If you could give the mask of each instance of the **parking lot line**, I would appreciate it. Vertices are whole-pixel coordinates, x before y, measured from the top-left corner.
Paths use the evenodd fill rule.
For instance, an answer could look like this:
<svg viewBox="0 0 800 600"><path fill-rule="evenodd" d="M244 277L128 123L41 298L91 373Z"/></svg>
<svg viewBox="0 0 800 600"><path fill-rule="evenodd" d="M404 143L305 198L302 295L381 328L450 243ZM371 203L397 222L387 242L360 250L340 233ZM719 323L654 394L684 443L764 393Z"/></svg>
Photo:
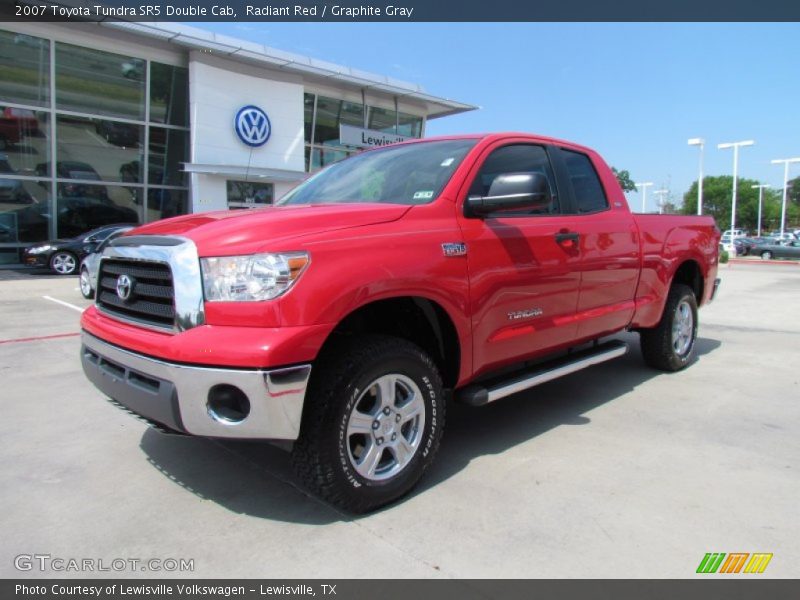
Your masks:
<svg viewBox="0 0 800 600"><path fill-rule="evenodd" d="M80 307L61 300L50 297L45 295L43 298L59 304L77 311L83 313L84 309Z"/></svg>
<svg viewBox="0 0 800 600"><path fill-rule="evenodd" d="M75 337L81 334L78 332L71 332L73 333L53 334L55 335L41 336L20 338L4 340L0 340L0 344L4 344L26 342L40 341L47 340L63 338L68 337Z"/></svg>

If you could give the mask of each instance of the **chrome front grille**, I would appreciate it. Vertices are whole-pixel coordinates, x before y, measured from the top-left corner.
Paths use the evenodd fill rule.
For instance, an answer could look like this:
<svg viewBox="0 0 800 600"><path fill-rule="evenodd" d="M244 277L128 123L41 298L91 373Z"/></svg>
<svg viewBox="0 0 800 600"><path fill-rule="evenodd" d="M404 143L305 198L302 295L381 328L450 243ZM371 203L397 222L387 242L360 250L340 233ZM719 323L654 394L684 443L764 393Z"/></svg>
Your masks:
<svg viewBox="0 0 800 600"><path fill-rule="evenodd" d="M111 317L145 327L162 331L177 332L186 330L204 323L202 284L197 250L192 242L184 238L168 236L143 236L122 236L111 242L104 252L99 265L96 304L98 310Z"/></svg>
<svg viewBox="0 0 800 600"><path fill-rule="evenodd" d="M102 261L98 277L97 304L101 309L110 314L144 324L173 329L175 316L173 279L169 266L161 263L112 259ZM123 299L117 294L117 284L121 275L127 275L132 284L129 298Z"/></svg>

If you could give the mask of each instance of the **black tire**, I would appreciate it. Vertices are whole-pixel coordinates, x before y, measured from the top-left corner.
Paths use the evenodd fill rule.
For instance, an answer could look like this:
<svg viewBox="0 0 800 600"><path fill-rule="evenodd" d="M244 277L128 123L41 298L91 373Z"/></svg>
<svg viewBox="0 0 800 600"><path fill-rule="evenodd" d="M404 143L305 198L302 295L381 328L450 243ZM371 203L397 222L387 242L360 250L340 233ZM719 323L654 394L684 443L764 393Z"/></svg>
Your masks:
<svg viewBox="0 0 800 600"><path fill-rule="evenodd" d="M50 259L49 264L52 271L59 275L74 275L79 267L79 262L76 256L72 252L64 251L55 251Z"/></svg>
<svg viewBox="0 0 800 600"><path fill-rule="evenodd" d="M91 287L89 273L87 268L83 267L80 271L79 280L79 288L83 297L87 299L91 299L94 298L95 292Z"/></svg>
<svg viewBox="0 0 800 600"><path fill-rule="evenodd" d="M300 434L292 452L292 463L298 477L309 490L331 503L349 512L360 513L371 511L398 499L410 492L433 462L443 434L445 409L441 378L434 363L424 351L408 341L386 336L368 335L350 339L331 348L320 357L315 365L306 400ZM359 434L353 434L348 428L352 414L358 409L363 413L363 401L373 401L380 408L375 384L381 378L396 375L413 383L421 393L417 405L424 408L424 422L417 421L412 436L417 446L405 465L400 467L400 457L388 445L381 450L376 431L363 435L363 448L357 443ZM365 455L368 447L382 454L381 463L395 461L400 471L379 481L361 476L353 459L354 447ZM391 421L394 417L378 412L374 419ZM409 405L416 394L407 396ZM367 395L374 390L374 401ZM401 418L399 412L396 416L398 424ZM393 383L393 394L398 390Z"/></svg>
<svg viewBox="0 0 800 600"><path fill-rule="evenodd" d="M760 258L763 260L771 260L773 257L773 253L770 251L765 251L761 253Z"/></svg>
<svg viewBox="0 0 800 600"><path fill-rule="evenodd" d="M697 301L693 290L686 285L677 283L672 285L667 298L662 317L658 325L651 329L640 330L640 338L641 350L645 361L650 367L669 372L677 371L686 367L693 358L698 325L697 312ZM691 332L686 331L688 326L683 328L685 333L677 341L673 335L673 328L677 320L680 324L687 308L691 315ZM688 340L688 347L683 347ZM687 334L691 337L686 340Z"/></svg>

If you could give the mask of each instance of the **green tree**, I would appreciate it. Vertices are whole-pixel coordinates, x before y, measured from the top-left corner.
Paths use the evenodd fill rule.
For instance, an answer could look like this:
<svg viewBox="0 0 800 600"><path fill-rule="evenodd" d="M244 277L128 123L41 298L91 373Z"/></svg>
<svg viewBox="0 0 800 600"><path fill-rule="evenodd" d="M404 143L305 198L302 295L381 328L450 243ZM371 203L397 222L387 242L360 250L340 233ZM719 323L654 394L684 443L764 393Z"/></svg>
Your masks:
<svg viewBox="0 0 800 600"><path fill-rule="evenodd" d="M720 176L718 177L705 177L703 181L703 213L714 217L721 230L730 229L730 218L733 176ZM737 203L736 226L755 233L757 229L758 201L759 191L751 187L759 183L754 180L739 178L737 185ZM781 192L777 190L765 189L762 210L762 232L780 228ZM681 213L691 215L697 213L697 180L684 195ZM792 203L787 210L787 225L797 222L800 215L800 207Z"/></svg>
<svg viewBox="0 0 800 600"><path fill-rule="evenodd" d="M787 187L788 197L795 205L800 205L800 177L795 177L797 178L792 179L787 182Z"/></svg>
<svg viewBox="0 0 800 600"><path fill-rule="evenodd" d="M612 167L612 171L616 177L624 193L635 191L636 187L628 171L624 170L619 171L614 167Z"/></svg>

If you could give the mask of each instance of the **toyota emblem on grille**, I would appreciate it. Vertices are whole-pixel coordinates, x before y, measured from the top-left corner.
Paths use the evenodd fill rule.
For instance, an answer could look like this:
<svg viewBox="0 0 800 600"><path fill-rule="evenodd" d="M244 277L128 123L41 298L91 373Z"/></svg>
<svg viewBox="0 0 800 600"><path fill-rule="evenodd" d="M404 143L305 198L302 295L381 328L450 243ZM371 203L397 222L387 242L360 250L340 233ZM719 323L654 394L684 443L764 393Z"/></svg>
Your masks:
<svg viewBox="0 0 800 600"><path fill-rule="evenodd" d="M121 300L126 301L131 297L134 285L134 280L126 274L122 274L117 278L116 287L116 291L117 295Z"/></svg>

